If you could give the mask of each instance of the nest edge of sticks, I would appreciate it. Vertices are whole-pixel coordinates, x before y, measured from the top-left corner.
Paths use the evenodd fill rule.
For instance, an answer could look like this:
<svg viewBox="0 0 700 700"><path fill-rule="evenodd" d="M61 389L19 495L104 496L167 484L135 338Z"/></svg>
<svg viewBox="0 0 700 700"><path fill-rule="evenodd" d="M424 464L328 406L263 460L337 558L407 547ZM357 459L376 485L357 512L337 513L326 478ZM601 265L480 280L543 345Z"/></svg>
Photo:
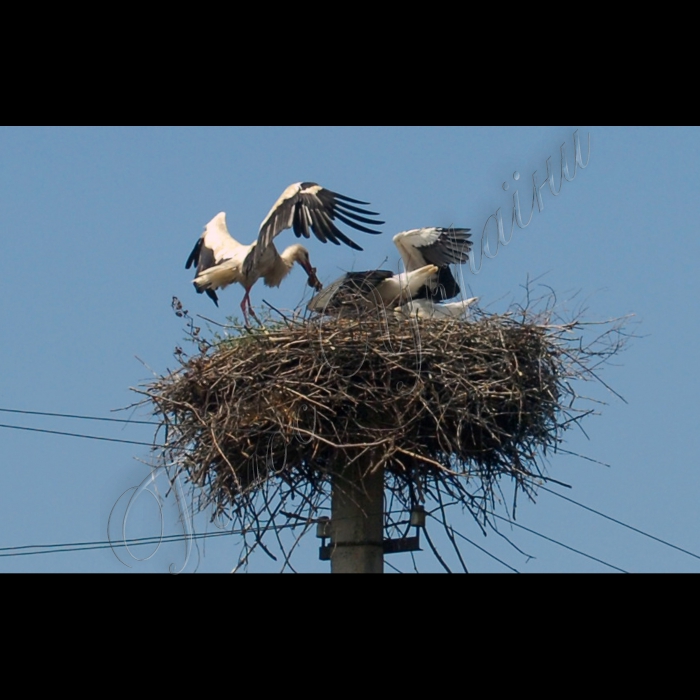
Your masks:
<svg viewBox="0 0 700 700"><path fill-rule="evenodd" d="M325 492L330 474L340 474L351 465L384 470L386 487L404 504L423 501L432 488L445 489L477 514L492 502L499 478L506 476L527 491L544 473L541 460L562 441L562 433L590 412L577 407L571 380L592 378L591 364L600 360L601 352L581 343L577 321L554 326L546 314L537 316L521 309L519 314L482 315L471 321L435 319L398 319L367 314L352 318L302 320L239 332L212 345L199 339L201 352L190 358L179 352L180 368L136 391L145 395L166 434L161 459L174 467L171 477L182 475L202 490L204 505L214 505L215 513L232 512L241 517L253 508L254 495L276 478L284 487L284 494L313 503ZM601 337L618 332L602 354L613 355L619 348L619 328L609 328Z"/></svg>

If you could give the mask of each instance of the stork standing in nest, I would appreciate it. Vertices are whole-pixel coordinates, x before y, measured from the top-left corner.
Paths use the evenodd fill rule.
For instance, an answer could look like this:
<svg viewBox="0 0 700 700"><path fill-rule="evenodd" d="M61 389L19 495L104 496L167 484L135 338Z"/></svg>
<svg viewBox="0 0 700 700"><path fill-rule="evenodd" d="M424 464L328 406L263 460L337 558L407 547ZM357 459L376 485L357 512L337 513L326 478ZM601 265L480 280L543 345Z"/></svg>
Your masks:
<svg viewBox="0 0 700 700"><path fill-rule="evenodd" d="M198 293L206 292L218 307L217 289L222 289L233 283L240 283L246 291L240 306L248 326L248 311L256 318L250 300L250 290L260 277L268 287L278 287L296 262L306 271L309 285L319 291L322 287L310 262L308 250L299 243L289 246L280 255L272 240L283 231L292 227L296 236L310 238L310 230L322 242L343 243L356 250L363 250L338 229L333 220L337 219L358 230L373 234L382 233L366 227L361 224L381 225L385 222L367 218L378 214L356 206L368 204L328 190L315 183L295 183L286 188L261 224L257 240L249 245L238 243L227 230L225 213L221 212L208 223L187 260L186 269L196 264L196 276L193 283Z"/></svg>

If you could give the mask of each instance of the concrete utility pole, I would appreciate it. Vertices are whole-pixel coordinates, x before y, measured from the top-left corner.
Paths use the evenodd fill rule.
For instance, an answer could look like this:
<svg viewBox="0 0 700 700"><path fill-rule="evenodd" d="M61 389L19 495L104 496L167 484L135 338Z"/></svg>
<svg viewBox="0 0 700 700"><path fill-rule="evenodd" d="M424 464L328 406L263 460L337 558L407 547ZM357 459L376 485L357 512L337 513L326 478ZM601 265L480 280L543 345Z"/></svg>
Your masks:
<svg viewBox="0 0 700 700"><path fill-rule="evenodd" d="M378 469L372 473L368 473L372 462L371 452L366 457L362 457L332 477L331 514L331 542L330 547L331 573L383 573L384 479L383 469Z"/></svg>

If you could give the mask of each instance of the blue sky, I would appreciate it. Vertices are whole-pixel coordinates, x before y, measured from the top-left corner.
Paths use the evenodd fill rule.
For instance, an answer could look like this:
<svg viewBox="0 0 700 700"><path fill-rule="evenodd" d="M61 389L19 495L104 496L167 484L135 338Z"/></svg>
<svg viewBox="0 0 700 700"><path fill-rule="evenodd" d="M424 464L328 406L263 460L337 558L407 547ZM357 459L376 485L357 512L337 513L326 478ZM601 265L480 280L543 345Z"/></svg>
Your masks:
<svg viewBox="0 0 700 700"><path fill-rule="evenodd" d="M474 275L464 266L465 294L479 296L484 310L503 311L511 299L520 299L527 276L555 288L564 312L585 308L585 319L596 321L633 313L636 337L602 376L627 402L588 386L606 404L583 424L588 437L572 430L564 447L610 466L559 453L549 460L549 475L572 486L555 490L583 504L699 555L697 509L700 484L695 409L698 386L698 297L700 133L697 128L565 127L4 127L0 129L0 221L3 239L0 267L4 293L0 409L149 420L144 412L114 414L138 398L129 389L177 366L172 349L183 340L182 322L171 312L171 297L178 296L190 311L220 321L238 311L243 289L235 287L220 292L221 308L195 293L184 262L207 221L225 210L230 231L240 242L253 242L261 221L287 184L309 180L370 203L386 223L381 236L353 233L364 252L309 241L311 259L326 284L348 269L399 268L393 233L421 226L468 226L478 238L489 216L502 207L508 225L514 190L519 190L525 217L530 209L532 172L543 182L549 156L558 176L560 145L564 142L573 168L573 132L591 141L590 162L555 198L544 188L543 210ZM132 549L139 562L120 549L121 562L109 548L19 556L18 546L105 541L110 511L120 533L125 500L120 496L148 476L148 447L3 428L0 470L0 555L0 571L169 571L230 571L238 560L239 536L201 538L187 560L183 543ZM626 571L699 571L700 560L633 532L544 491L533 505L521 499L516 523ZM503 522L503 531L528 557L494 533L484 537L466 515L453 511L454 528L519 572L612 571L608 566ZM151 442L154 426L64 419L0 412L0 424ZM147 493L135 502L126 526L127 537L158 535L162 523L165 534L182 533L172 496L160 503ZM257 309L264 300L287 309L310 298L303 271L296 268L279 290L255 286L250 298ZM292 562L298 571L329 571L328 563L318 561L318 541L312 531L302 539ZM460 551L471 571L502 572L506 567L465 541ZM276 571L281 565L259 551L249 562L248 571ZM415 558L420 571L442 570L427 547ZM409 555L393 555L386 560L401 570L414 570ZM194 519L195 532L217 531L202 514ZM294 241L288 231L279 237L281 247Z"/></svg>

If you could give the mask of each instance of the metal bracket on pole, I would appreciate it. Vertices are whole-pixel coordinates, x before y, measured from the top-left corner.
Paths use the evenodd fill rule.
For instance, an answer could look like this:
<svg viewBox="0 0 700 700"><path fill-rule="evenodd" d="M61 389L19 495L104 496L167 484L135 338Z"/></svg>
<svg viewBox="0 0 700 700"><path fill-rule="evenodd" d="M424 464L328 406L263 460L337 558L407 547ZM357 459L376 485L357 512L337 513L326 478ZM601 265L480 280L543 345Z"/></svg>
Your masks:
<svg viewBox="0 0 700 700"><path fill-rule="evenodd" d="M410 525L416 527L416 533L415 537L393 538L384 538L381 544L384 554L400 553L404 552L421 551L420 542L420 528L425 527L425 509L421 506L416 506L411 510ZM372 542L358 542L336 543L332 541L333 536L332 521L326 517L322 517L317 523L316 536L322 540L322 544L319 550L319 560L324 561L330 561L333 548L340 547L365 546L369 544L380 544ZM332 543L326 545L326 540L330 538Z"/></svg>
<svg viewBox="0 0 700 700"><path fill-rule="evenodd" d="M322 544L319 550L319 559L322 561L330 561L330 547L326 545L326 540L332 536L332 528L330 518L323 516L318 519L316 531L316 537L322 539Z"/></svg>
<svg viewBox="0 0 700 700"><path fill-rule="evenodd" d="M419 534L414 537L388 539L384 539L383 545L384 553L386 554L417 551L421 551Z"/></svg>
<svg viewBox="0 0 700 700"><path fill-rule="evenodd" d="M397 553L404 552L421 551L420 542L420 529L425 526L425 509L419 505L414 505L411 511L409 524L416 528L415 537L409 537L390 539L385 539L383 545L385 554Z"/></svg>

